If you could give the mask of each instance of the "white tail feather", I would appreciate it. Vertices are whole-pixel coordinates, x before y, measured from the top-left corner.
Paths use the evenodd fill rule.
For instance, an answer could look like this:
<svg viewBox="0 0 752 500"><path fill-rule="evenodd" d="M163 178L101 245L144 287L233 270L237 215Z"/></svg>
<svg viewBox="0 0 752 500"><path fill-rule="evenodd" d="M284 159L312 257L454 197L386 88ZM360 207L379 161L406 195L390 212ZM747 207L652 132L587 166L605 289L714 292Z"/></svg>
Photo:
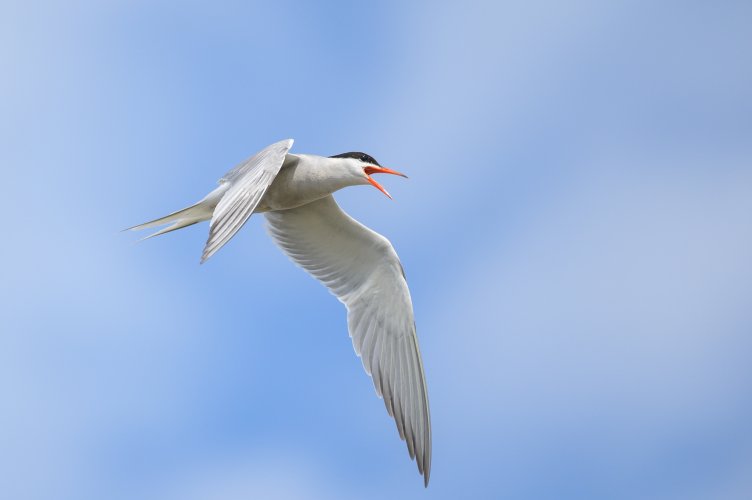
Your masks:
<svg viewBox="0 0 752 500"><path fill-rule="evenodd" d="M217 204L228 187L222 184L197 203L189 207L177 211L160 218L141 224L131 227L125 230L139 230L156 227L170 223L174 223L173 224L145 237L141 241L157 236L201 222L210 220Z"/></svg>
<svg viewBox="0 0 752 500"><path fill-rule="evenodd" d="M151 238L157 236L189 226L208 219L180 219L175 223L145 237L140 239L139 241L143 241Z"/></svg>

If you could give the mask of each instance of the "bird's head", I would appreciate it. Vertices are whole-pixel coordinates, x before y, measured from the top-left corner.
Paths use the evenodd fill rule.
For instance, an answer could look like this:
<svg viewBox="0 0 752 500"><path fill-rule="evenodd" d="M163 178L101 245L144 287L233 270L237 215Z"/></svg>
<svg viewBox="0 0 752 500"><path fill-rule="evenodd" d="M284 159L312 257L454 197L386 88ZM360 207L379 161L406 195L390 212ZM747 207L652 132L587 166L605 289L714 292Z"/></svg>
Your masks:
<svg viewBox="0 0 752 500"><path fill-rule="evenodd" d="M371 176L376 173L383 173L397 175L407 178L406 175L391 169L382 166L370 155L360 152L349 152L329 157L332 158L348 159L347 165L354 175L366 183L371 184L391 199L391 196L384 187L374 180Z"/></svg>

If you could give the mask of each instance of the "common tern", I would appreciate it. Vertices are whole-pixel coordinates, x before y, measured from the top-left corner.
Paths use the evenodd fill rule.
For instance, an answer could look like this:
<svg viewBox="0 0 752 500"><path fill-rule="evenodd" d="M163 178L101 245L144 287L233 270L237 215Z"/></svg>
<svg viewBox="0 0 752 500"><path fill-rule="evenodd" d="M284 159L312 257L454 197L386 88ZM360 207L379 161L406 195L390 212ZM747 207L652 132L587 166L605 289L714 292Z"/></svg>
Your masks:
<svg viewBox="0 0 752 500"><path fill-rule="evenodd" d="M201 259L202 264L227 243L254 213L264 213L270 236L292 261L323 283L346 307L349 332L356 354L361 358L365 371L371 376L377 395L383 398L387 411L394 419L401 439L406 441L410 457L414 458L427 487L431 468L431 425L426 383L416 332L412 303L402 265L389 240L350 217L335 202L332 193L345 187L370 184L391 198L385 188L371 177L378 173L406 176L383 166L366 153L352 152L328 157L288 153L294 141L289 139L270 145L226 173L218 182L218 187L194 205L128 229L137 230L171 224L143 239L149 238L205 221L210 221L209 235Z"/></svg>

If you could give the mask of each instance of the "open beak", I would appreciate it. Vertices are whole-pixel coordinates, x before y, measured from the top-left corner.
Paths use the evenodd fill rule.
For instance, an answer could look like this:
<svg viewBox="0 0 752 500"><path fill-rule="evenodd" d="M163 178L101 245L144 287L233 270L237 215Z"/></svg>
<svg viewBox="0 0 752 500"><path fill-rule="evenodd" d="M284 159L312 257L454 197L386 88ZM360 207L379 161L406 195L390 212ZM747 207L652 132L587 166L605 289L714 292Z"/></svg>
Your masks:
<svg viewBox="0 0 752 500"><path fill-rule="evenodd" d="M388 197L392 199L391 195L386 191L386 189L373 179L371 175L375 173L383 173L397 175L407 178L406 175L391 169L383 167L375 166L368 166L364 167L365 174L366 172L368 182L378 189Z"/></svg>

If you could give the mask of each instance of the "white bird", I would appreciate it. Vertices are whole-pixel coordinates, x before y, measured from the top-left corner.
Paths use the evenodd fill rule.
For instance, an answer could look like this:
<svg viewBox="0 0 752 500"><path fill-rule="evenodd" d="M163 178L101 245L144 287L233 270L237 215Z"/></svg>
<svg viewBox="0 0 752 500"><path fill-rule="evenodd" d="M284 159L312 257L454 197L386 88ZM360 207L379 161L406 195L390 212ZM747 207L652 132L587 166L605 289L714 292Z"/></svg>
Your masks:
<svg viewBox="0 0 752 500"><path fill-rule="evenodd" d="M389 240L348 216L335 202L332 193L348 186L371 184L391 198L387 191L370 176L377 173L405 175L380 165L373 157L363 153L346 153L330 157L288 153L294 141L290 139L272 144L226 173L218 182L219 186L196 204L158 219L130 228L136 230L173 223L144 239L162 234L210 219L210 231L201 259L202 263L224 246L254 213L265 213L269 234L290 259L324 284L346 306L349 333L356 353L361 359L366 372L371 376L378 396L383 398L387 411L394 419L401 439L406 441L410 456L414 458L427 487L431 469L431 425L425 377L417 338L411 299L401 263Z"/></svg>

